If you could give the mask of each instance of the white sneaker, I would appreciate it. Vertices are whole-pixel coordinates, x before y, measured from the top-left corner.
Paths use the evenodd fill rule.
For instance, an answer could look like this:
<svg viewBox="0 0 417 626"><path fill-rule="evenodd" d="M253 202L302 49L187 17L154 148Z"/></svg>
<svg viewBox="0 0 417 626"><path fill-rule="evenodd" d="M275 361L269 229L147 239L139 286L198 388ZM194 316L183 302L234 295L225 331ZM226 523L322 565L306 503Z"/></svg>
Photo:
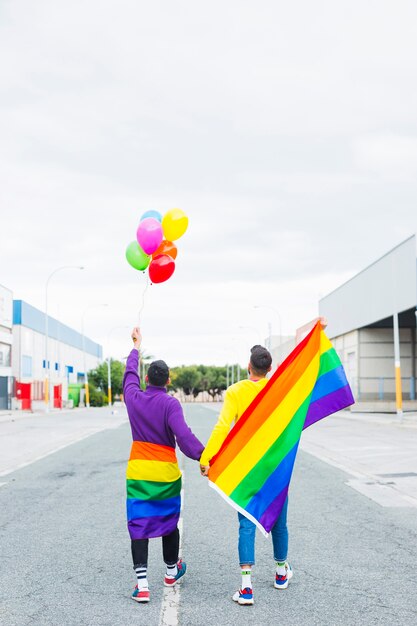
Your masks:
<svg viewBox="0 0 417 626"><path fill-rule="evenodd" d="M232 597L233 601L236 602L241 605L253 605L254 603L253 594L253 590L248 587L243 590L238 590Z"/></svg>
<svg viewBox="0 0 417 626"><path fill-rule="evenodd" d="M285 575L278 575L276 572L275 576L274 587L278 589L286 589L288 586L289 582L293 576L293 571L289 563L286 560L285 565L286 572Z"/></svg>

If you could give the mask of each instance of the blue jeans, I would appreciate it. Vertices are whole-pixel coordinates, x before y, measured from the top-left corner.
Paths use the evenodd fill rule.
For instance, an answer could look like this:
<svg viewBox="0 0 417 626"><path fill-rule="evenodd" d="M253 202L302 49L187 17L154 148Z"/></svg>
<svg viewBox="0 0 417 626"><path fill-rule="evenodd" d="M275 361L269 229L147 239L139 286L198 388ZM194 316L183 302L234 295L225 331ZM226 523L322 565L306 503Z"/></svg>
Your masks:
<svg viewBox="0 0 417 626"><path fill-rule="evenodd" d="M255 565L255 539L256 527L254 523L240 513L238 513L239 525L239 538L238 542L239 562L240 565L246 564L251 565ZM273 546L274 559L278 562L283 562L287 559L288 545L287 513L288 503L288 497L287 497L277 521L271 531Z"/></svg>

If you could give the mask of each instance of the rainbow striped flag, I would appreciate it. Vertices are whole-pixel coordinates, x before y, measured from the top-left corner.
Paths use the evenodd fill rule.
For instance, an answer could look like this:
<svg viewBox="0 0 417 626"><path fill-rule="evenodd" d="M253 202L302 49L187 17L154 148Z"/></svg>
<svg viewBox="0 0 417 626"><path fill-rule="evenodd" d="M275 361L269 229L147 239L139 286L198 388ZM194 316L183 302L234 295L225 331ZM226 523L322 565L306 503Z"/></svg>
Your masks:
<svg viewBox="0 0 417 626"><path fill-rule="evenodd" d="M328 415L353 404L354 399L338 355L318 322L312 330L279 367L267 384L249 406L231 430L219 451L212 459L209 472L209 484L236 509L256 524L266 537L277 520L286 498L302 430Z"/></svg>
<svg viewBox="0 0 417 626"><path fill-rule="evenodd" d="M177 461L175 449L169 446L139 441L133 441L126 473L127 501L127 516L129 533L132 539L140 539L164 536L171 533L177 526L180 514L181 504L181 490L182 476Z"/></svg>

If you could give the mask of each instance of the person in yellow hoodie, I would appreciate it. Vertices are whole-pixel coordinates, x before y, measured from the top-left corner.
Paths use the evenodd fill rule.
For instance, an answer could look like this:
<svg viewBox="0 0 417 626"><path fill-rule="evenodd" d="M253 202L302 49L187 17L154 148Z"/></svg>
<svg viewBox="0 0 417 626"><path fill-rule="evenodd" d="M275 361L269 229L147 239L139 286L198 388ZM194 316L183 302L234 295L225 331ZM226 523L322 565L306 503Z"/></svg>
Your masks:
<svg viewBox="0 0 417 626"><path fill-rule="evenodd" d="M229 432L232 425L238 421L248 407L268 382L267 375L271 371L272 359L270 352L265 348L256 344L251 350L250 358L248 366L248 379L233 384L226 391L223 406L216 424L200 459L200 471L203 476L207 476L211 460L219 450ZM255 537L256 527L254 523L238 512L239 526L239 532L238 549L242 580L240 589L233 596L233 600L241 605L254 604L251 576L252 567L255 563ZM277 522L271 531L274 557L276 564L274 587L278 589L286 589L293 574L292 569L287 560L288 542L287 515L288 499L287 497Z"/></svg>

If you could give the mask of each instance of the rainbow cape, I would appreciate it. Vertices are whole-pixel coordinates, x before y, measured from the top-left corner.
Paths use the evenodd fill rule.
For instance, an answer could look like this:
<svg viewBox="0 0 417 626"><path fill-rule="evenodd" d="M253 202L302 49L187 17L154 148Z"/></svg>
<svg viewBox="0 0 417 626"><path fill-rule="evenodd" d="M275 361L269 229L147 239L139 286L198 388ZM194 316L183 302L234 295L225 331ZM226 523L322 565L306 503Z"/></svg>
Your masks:
<svg viewBox="0 0 417 626"><path fill-rule="evenodd" d="M287 496L289 485L302 430L328 415L353 404L354 399L338 355L318 322L312 330L279 367L267 384L249 406L231 430L219 451L212 459L209 472L209 484L236 509L256 524L266 537L274 526Z"/></svg>
<svg viewBox="0 0 417 626"><path fill-rule="evenodd" d="M139 441L133 441L126 473L128 529L132 540L164 536L174 531L177 526L180 514L181 504L181 474L177 461L175 449L169 446Z"/></svg>

